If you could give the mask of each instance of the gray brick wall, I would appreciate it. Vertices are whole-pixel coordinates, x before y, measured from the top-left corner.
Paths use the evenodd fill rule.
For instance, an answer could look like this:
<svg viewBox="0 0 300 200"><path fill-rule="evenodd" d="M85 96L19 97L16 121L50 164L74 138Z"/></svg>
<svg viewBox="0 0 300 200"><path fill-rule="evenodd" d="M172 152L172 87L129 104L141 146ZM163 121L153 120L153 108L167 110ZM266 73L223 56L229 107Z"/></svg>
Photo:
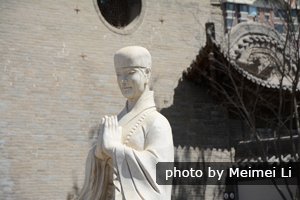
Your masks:
<svg viewBox="0 0 300 200"><path fill-rule="evenodd" d="M99 121L104 114L117 114L125 103L117 87L112 60L113 53L118 49L127 45L142 45L149 49L153 57L153 87L156 93L156 102L160 108L168 107L173 104L174 91L183 70L188 67L205 41L205 22L214 20L218 23L220 13L217 8L211 8L209 0L186 0L182 1L152 0L147 1L146 10L142 23L134 33L127 35L117 34L108 29L99 18L92 0L87 1L47 0L42 1L32 0L3 0L0 4L0 114L0 200L37 200L41 199L64 200L75 182L81 187L83 180L85 158L89 147L89 133ZM75 8L81 9L77 15Z"/></svg>

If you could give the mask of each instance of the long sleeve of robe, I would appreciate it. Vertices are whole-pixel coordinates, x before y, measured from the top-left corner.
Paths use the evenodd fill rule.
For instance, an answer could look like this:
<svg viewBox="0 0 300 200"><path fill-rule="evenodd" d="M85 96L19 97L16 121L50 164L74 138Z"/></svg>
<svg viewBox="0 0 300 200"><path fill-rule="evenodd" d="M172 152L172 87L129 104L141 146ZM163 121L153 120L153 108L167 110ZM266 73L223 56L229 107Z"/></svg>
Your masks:
<svg viewBox="0 0 300 200"><path fill-rule="evenodd" d="M116 148L115 153L114 164L117 168L120 182L122 186L122 189L125 199L145 199L154 200L159 199L166 200L171 198L171 186L159 185L156 182L156 162L173 162L173 146L171 129L167 120L156 111L152 111L147 118L145 123L136 131L132 137L132 142L126 145L122 145ZM139 135L145 136L142 141L144 148L131 148L137 142Z"/></svg>

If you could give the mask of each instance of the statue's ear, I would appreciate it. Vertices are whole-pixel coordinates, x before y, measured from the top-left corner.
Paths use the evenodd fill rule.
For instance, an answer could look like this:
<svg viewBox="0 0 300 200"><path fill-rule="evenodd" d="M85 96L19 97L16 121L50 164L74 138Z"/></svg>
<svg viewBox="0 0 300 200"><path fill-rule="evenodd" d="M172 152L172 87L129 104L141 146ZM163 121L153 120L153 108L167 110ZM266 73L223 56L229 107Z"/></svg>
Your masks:
<svg viewBox="0 0 300 200"><path fill-rule="evenodd" d="M150 81L151 73L151 69L149 68L146 69L146 73L148 81L149 82Z"/></svg>
<svg viewBox="0 0 300 200"><path fill-rule="evenodd" d="M146 68L144 72L145 72L145 75L146 79L147 79L145 84L149 84L150 80L151 73L151 69L150 68Z"/></svg>
<svg viewBox="0 0 300 200"><path fill-rule="evenodd" d="M149 79L151 75L151 68L146 68L145 73L146 71L146 75L148 76Z"/></svg>

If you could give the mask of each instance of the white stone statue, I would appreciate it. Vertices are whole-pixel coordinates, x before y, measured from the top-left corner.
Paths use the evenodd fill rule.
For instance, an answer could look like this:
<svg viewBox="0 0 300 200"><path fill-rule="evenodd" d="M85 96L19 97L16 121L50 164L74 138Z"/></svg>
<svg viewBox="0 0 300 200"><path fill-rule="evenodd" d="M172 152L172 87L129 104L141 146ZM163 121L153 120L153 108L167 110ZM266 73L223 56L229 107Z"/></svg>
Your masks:
<svg viewBox="0 0 300 200"><path fill-rule="evenodd" d="M128 46L117 51L114 57L114 62L118 83L122 93L127 99L125 107L117 116L105 116L102 120L100 127L97 141L90 150L87 160L86 167L86 175L84 185L78 199L83 200L138 200L142 199L149 200L167 200L171 199L171 185L158 185L156 182L156 164L159 162L173 162L174 156L173 142L171 128L167 119L156 110L152 92L149 88L149 82L152 62L150 54L147 49L137 46Z"/></svg>

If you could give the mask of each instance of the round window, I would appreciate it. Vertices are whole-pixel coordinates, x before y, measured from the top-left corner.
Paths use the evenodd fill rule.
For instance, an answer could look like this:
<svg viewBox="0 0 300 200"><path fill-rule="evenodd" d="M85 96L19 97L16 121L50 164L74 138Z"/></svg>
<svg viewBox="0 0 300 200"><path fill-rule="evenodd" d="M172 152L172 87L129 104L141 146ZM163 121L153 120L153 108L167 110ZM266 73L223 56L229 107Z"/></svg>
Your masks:
<svg viewBox="0 0 300 200"><path fill-rule="evenodd" d="M105 24L114 31L119 33L123 33L126 34L130 32L130 30L137 26L141 20L141 16L144 12L143 11L142 0L96 0L97 2L97 6L99 9L100 13L100 17Z"/></svg>

